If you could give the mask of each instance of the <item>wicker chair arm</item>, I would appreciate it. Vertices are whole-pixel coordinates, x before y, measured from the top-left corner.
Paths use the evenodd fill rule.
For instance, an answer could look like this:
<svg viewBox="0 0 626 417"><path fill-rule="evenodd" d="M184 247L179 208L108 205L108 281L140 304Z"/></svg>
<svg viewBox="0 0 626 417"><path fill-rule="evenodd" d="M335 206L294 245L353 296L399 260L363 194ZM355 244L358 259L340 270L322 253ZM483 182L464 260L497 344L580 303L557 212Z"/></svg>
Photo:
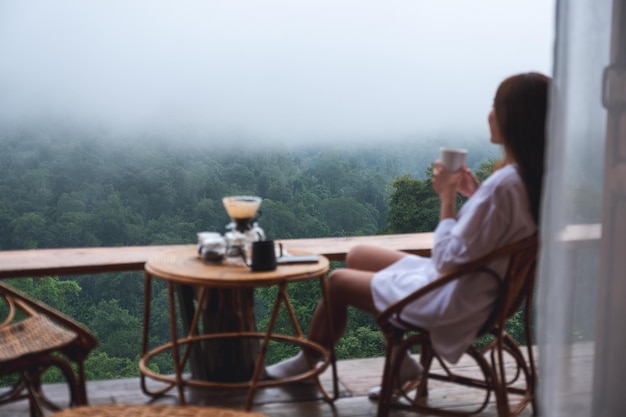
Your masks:
<svg viewBox="0 0 626 417"><path fill-rule="evenodd" d="M455 280L472 273L480 271L488 272L496 281L501 286L501 280L495 272L486 266L498 259L508 257L514 253L536 244L537 235L532 236L522 240L505 246L495 250L480 258L470 262L463 264L439 277L434 281L420 288L399 301L395 303L378 315L376 319L379 326L384 329L389 323L391 318L395 318L402 323L404 323L400 316L406 306L434 290Z"/></svg>
<svg viewBox="0 0 626 417"><path fill-rule="evenodd" d="M10 300L30 315L39 314L44 315L56 323L64 327L77 333L85 346L93 348L98 344L97 339L84 327L72 318L57 310L52 308L1 282L0 283L0 295ZM8 303L12 302L7 300Z"/></svg>

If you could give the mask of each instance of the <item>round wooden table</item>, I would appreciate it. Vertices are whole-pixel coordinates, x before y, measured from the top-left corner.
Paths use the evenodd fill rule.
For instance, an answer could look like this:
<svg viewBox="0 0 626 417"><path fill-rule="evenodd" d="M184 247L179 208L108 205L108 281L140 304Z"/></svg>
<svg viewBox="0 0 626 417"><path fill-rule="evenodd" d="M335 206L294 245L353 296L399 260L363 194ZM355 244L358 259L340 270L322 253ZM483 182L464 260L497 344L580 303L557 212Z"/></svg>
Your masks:
<svg viewBox="0 0 626 417"><path fill-rule="evenodd" d="M305 338L298 323L286 290L289 283L318 278L322 299L328 307L328 292L325 276L329 268L329 260L320 255L317 262L278 265L277 270L265 272L252 272L249 267L206 263L199 259L195 245L182 249L169 251L148 260L145 267L144 325L141 358L139 363L142 390L148 395L158 396L177 386L180 403L185 404L184 388L188 386L214 388L248 388L246 409L250 410L255 392L260 387L281 385L314 378L318 387L328 401L332 402L339 396L334 352ZM211 302L216 302L215 297L208 294L213 290L253 291L256 287L276 286L278 290L268 325L264 332L256 331L256 323L251 323L252 330L234 331L198 332L198 326L202 312L208 308ZM184 376L183 371L189 360L192 347L206 340L223 340L250 339L262 342L256 358L251 358L254 364L253 376L247 381L234 382L214 381ZM300 375L280 380L260 379L263 373L265 357L270 340L292 343L320 353L322 358L318 366ZM152 298L152 278L166 281L168 296L171 341L155 348L149 349L148 344L150 329L150 309ZM176 306L176 288L194 288L192 316L185 327L186 335L180 336L177 325L179 316ZM171 352L175 375L164 375L150 369L148 365L150 359L164 352ZM274 326L282 306L285 308L294 330L294 335L279 334L274 332ZM330 364L332 368L334 393L332 397L320 383L318 377ZM146 385L146 377L166 383L165 387L158 391L150 391ZM332 333L332 318L328 310L328 327Z"/></svg>

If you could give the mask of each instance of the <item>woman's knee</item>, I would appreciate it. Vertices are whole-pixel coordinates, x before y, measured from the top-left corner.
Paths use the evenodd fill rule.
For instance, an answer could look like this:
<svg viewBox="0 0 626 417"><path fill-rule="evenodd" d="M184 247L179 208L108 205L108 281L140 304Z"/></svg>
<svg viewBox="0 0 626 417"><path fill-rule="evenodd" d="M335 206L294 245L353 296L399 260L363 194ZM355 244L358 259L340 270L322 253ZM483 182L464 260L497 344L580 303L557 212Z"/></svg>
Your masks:
<svg viewBox="0 0 626 417"><path fill-rule="evenodd" d="M354 279L353 275L354 271L346 268L339 268L331 272L327 281L328 288L332 298L342 297L346 294L349 294L355 290L355 287L362 285L369 285L366 283L361 283L357 280Z"/></svg>
<svg viewBox="0 0 626 417"><path fill-rule="evenodd" d="M350 268L376 272L394 263L406 255L406 253L375 246L361 245L356 245L346 254L346 265Z"/></svg>
<svg viewBox="0 0 626 417"><path fill-rule="evenodd" d="M373 252L375 252L377 248L372 247L365 245L358 245L353 247L352 247L346 255L346 266L350 268L363 269L361 266L365 264L368 258L372 256Z"/></svg>
<svg viewBox="0 0 626 417"><path fill-rule="evenodd" d="M333 271L329 276L327 282L331 303L336 306L341 305L351 305L362 309L366 311L372 311L373 303L371 292L371 281L373 274L369 272L345 268L340 268Z"/></svg>
<svg viewBox="0 0 626 417"><path fill-rule="evenodd" d="M327 285L330 292L333 293L337 292L337 291L345 286L346 277L345 279L346 268L339 268L332 271L329 275L327 281Z"/></svg>

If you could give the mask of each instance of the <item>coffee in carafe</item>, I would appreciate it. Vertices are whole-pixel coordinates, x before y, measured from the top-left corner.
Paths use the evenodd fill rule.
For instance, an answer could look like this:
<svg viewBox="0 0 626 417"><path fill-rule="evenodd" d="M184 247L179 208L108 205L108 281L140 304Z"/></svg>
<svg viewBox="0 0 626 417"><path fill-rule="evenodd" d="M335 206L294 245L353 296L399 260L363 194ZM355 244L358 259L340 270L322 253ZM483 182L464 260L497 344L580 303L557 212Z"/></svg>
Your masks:
<svg viewBox="0 0 626 417"><path fill-rule="evenodd" d="M204 262L214 264L222 263L225 255L226 247L225 239L218 232L199 232L197 235L197 242L198 256L203 259Z"/></svg>

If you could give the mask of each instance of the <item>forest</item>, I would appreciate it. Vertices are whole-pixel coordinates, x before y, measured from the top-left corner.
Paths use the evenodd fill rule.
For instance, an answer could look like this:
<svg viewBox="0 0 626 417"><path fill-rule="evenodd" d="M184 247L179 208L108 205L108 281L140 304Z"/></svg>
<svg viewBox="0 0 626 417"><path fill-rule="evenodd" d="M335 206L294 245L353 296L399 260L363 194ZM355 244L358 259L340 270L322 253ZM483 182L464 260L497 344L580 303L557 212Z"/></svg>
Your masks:
<svg viewBox="0 0 626 417"><path fill-rule="evenodd" d="M73 129L29 129L0 132L0 250L72 247L121 246L195 243L197 231L223 231L229 220L222 205L221 197L238 194L262 196L263 200L258 218L269 239L370 235L432 231L438 222L439 202L430 185L431 165L444 138L417 137L395 141L359 141L287 146L275 144L238 144L225 139L187 142L184 138L121 137L102 132L86 132ZM88 379L112 379L137 376L143 320L143 274L129 272L86 276L58 276L10 280L10 284L75 318L97 335L100 344L87 361ZM384 355L383 339L371 317L352 310L347 331L336 351L339 359ZM469 148L468 163L481 180L489 174L501 151L483 138L455 139L448 140L445 145ZM306 328L320 295L316 281L298 283L289 289L299 321ZM166 292L163 285L156 285L152 310L153 334L150 342L153 347L169 339ZM255 292L255 311L259 328L264 328L275 289L267 288ZM271 347L269 363L291 355L296 347L279 345ZM171 363L162 355L150 365L161 372L172 372ZM45 381L56 381L59 376L50 371ZM286 321L277 323L279 329L288 325Z"/></svg>

